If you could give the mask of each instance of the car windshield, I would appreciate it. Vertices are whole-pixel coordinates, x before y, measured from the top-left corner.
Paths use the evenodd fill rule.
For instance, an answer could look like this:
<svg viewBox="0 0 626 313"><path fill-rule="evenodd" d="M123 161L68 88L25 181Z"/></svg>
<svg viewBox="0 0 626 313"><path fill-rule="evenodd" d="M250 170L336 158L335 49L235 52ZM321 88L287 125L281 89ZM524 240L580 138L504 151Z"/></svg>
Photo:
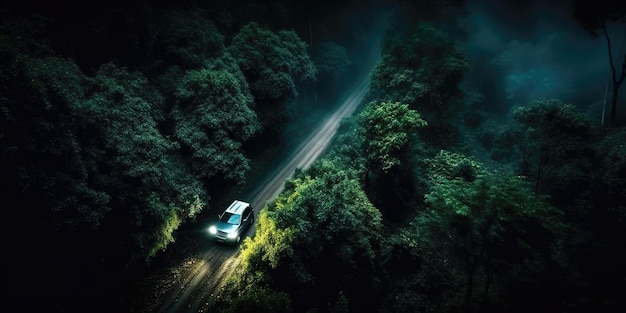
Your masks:
<svg viewBox="0 0 626 313"><path fill-rule="evenodd" d="M238 225L239 224L241 219L241 215L225 212L222 216L220 220L223 222L234 225Z"/></svg>

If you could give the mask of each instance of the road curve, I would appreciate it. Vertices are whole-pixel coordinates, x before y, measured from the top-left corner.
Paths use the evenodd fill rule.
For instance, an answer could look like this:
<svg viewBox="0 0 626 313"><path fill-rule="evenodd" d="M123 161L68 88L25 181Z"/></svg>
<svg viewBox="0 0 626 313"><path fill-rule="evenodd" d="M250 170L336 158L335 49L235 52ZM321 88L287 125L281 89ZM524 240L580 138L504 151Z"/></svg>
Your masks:
<svg viewBox="0 0 626 313"><path fill-rule="evenodd" d="M172 279L168 280L166 291L161 294L154 295L157 300L151 312L166 313L195 312L210 312L215 297L219 297L219 288L222 281L235 267L238 261L239 248L222 245L207 243L196 256L188 259L184 265L182 272L171 272ZM254 191L247 197L257 212L264 207L265 203L275 198L284 188L285 181L292 176L297 168L306 169L328 148L342 120L353 113L362 102L368 90L368 78L362 81L334 112L321 122L287 160L281 168L274 172ZM248 232L248 236L253 236L255 231L254 225Z"/></svg>

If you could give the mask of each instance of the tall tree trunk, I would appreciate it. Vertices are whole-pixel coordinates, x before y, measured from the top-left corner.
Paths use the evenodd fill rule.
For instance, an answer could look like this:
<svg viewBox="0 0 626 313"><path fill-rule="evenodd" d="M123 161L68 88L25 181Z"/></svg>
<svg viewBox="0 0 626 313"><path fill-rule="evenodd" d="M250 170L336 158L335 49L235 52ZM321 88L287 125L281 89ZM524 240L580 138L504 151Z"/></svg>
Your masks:
<svg viewBox="0 0 626 313"><path fill-rule="evenodd" d="M615 115L616 117L616 109L618 100L619 90L620 87L626 77L626 52L624 55L624 59L622 63L621 74L620 76L616 81L614 77L613 86L612 107L612 111L613 113L611 118L612 118L611 122L613 126Z"/></svg>
<svg viewBox="0 0 626 313"><path fill-rule="evenodd" d="M611 45L611 41L607 31L607 26L605 22L602 26L603 33L607 42L608 54L611 71L613 86L612 96L611 111L609 126L610 127L614 126L614 123L616 115L618 96L619 92L619 88L621 84L624 80L626 76L626 54L624 55L624 59L622 63L621 73L619 79L617 76L615 65L613 61L612 49Z"/></svg>

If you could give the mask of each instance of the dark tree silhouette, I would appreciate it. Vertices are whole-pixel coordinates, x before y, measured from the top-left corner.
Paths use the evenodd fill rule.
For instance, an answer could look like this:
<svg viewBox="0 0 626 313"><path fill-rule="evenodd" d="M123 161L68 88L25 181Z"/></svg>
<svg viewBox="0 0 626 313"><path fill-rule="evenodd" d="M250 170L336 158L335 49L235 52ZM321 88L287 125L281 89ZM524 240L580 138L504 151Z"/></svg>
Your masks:
<svg viewBox="0 0 626 313"><path fill-rule="evenodd" d="M599 1L593 0L577 0L575 10L575 16L580 26L590 33L593 37L598 37L600 30L607 42L608 52L608 56L611 69L612 86L611 113L609 123L609 127L614 125L617 107L618 95L619 88L626 77L626 52L624 55L620 74L616 67L620 64L614 60L612 42L607 27L610 23L626 23L626 2L619 0L603 0ZM623 33L617 36L624 36Z"/></svg>

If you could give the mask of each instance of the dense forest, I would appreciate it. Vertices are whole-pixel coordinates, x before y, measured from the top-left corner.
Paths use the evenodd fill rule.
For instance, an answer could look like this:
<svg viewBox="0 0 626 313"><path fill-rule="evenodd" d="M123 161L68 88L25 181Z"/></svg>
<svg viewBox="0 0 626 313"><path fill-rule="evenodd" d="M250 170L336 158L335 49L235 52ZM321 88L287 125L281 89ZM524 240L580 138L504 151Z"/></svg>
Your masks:
<svg viewBox="0 0 626 313"><path fill-rule="evenodd" d="M286 182L284 191L261 208L254 236L241 243L241 265L227 280L215 308L227 312L625 312L626 308L626 178L626 131L623 120L626 56L619 44L625 33L608 31L626 22L626 4L622 1L572 1L570 16L582 37L600 39L610 82L595 96L584 93L585 83L576 82L578 91L541 93L551 81L535 80L537 71L518 72L510 84L484 83L515 61L531 62L523 42L515 42L490 62L494 72L478 72L466 45L474 29L458 21L470 15L470 1L399 0L395 1L253 1L71 1L43 2L29 0L4 2L0 15L0 192L3 198L5 251L3 283L10 312L105 311L139 272L150 268L177 240L181 229L221 209L211 206L220 196L242 186L302 136L289 125L306 125L333 108L332 103L362 70L372 15L390 11L380 58L369 75L369 93L357 113L344 121L330 149L307 170L300 170ZM128 312L143 312L136 305L128 304ZM598 108L606 101L601 120Z"/></svg>

